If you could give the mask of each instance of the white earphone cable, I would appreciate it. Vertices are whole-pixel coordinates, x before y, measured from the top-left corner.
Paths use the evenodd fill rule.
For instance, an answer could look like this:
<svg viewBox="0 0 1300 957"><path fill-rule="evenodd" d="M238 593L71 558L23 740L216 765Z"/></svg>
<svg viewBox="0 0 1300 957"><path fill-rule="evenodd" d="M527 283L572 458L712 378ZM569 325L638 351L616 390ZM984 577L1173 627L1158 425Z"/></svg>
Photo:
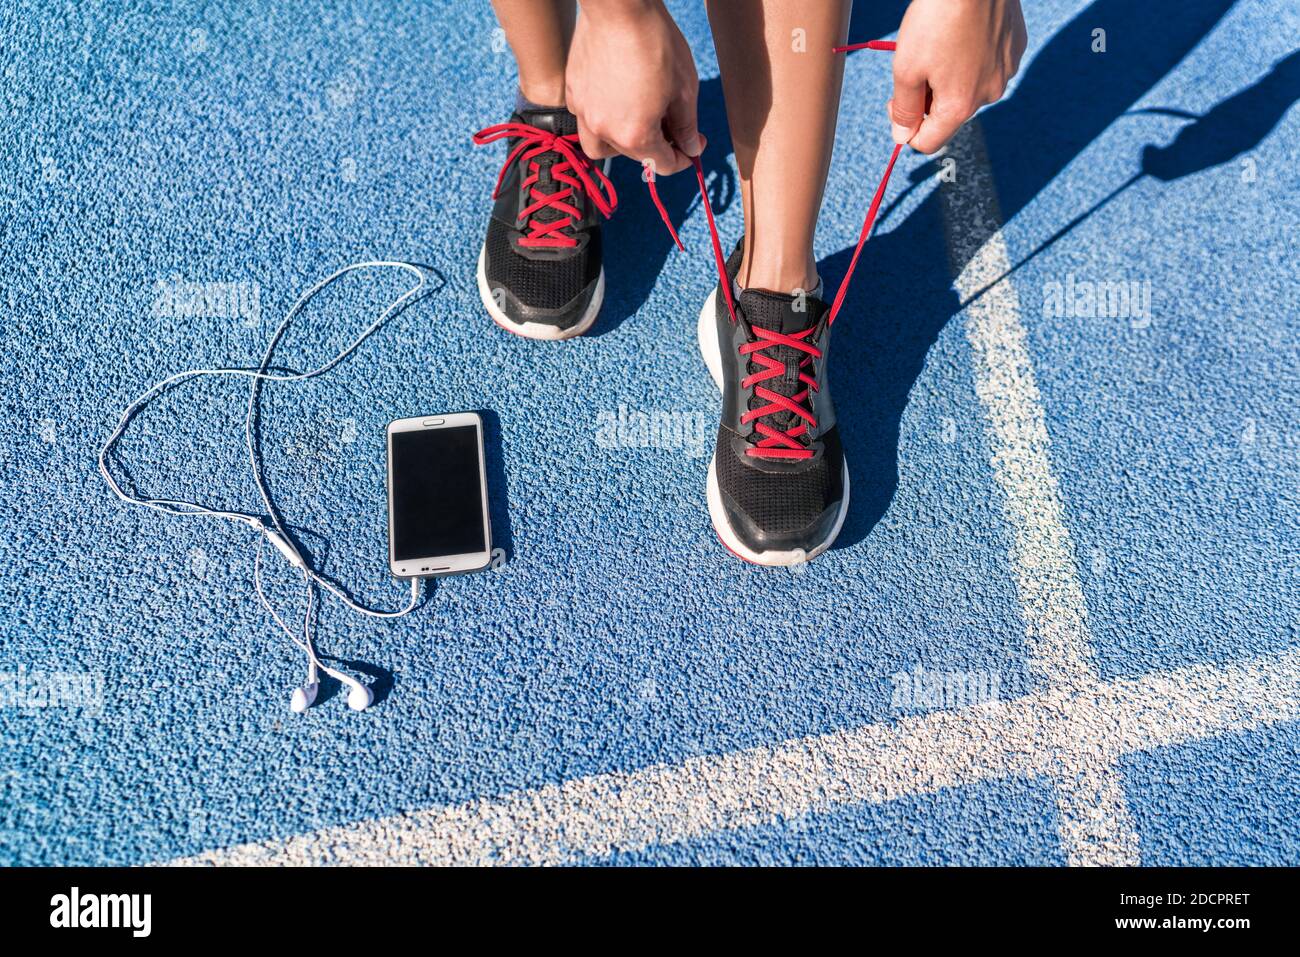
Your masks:
<svg viewBox="0 0 1300 957"><path fill-rule="evenodd" d="M375 618L397 618L410 613L419 601L420 579L412 578L409 602L397 611L383 611L367 607L352 599L342 588L310 567L294 546L272 502L262 474L254 436L257 401L262 382L297 382L325 374L343 361L391 317L424 291L429 282L422 268L402 261L367 261L347 265L312 286L298 298L275 330L256 369L238 367L190 370L172 375L148 388L125 408L115 428L102 447L98 459L99 471L117 498L126 503L175 515L207 516L240 522L259 532L254 565L254 586L259 599L284 633L305 652L314 671L315 667L357 688L360 684L323 664L317 655L311 633L315 586L319 585L355 611ZM112 475L107 458L138 410L171 386L195 377L219 375L242 376L250 380L245 427L245 443L251 470L270 528L258 514L210 507L200 503L177 499L139 497L125 490ZM419 282L388 305L345 349L325 364L305 372L272 373L268 371L274 349L292 321L319 292L350 272L377 268L402 270L415 276ZM308 596L301 641L275 610L263 591L261 573L263 539L269 540L302 575Z"/></svg>

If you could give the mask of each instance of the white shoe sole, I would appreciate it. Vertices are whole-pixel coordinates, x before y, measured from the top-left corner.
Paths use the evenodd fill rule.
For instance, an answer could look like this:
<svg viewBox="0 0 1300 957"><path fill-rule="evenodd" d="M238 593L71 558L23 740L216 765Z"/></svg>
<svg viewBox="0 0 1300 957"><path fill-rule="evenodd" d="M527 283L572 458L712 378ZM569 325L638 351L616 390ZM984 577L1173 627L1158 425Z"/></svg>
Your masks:
<svg viewBox="0 0 1300 957"><path fill-rule="evenodd" d="M716 533L726 548L738 557L755 564L772 567L787 567L801 565L820 555L832 545L840 532L848 513L850 494L850 485L847 462L842 463L843 496L838 515L827 539L810 550L798 549L786 551L768 550L756 552L742 544L727 520L716 475L716 452L708 471L706 495L710 517ZM705 301L697 325L697 336L702 357L716 386L722 389L722 368L715 327L717 286Z"/></svg>
<svg viewBox="0 0 1300 957"><path fill-rule="evenodd" d="M537 340L560 341L580 336L590 329L595 322L602 304L605 287L605 274L602 266L591 302L580 320L571 327L563 328L550 324L530 322L516 322L508 318L497 304L488 283L485 268L486 244L481 248L477 266L477 283L482 303L495 323L506 331L528 338Z"/></svg>

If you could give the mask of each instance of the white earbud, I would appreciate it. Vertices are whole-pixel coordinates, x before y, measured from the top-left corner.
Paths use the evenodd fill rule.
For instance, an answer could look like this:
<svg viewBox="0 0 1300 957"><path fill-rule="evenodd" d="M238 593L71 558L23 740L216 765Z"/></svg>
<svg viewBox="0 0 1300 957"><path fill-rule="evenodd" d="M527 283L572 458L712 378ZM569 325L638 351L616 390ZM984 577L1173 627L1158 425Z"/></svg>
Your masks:
<svg viewBox="0 0 1300 957"><path fill-rule="evenodd" d="M373 702L373 693L370 688L351 676L321 664L321 669L344 685L349 689L347 700L348 706L355 711L365 711ZM315 702L319 689L317 664L313 661L309 665L307 682L293 691L289 708L295 713L303 713Z"/></svg>
<svg viewBox="0 0 1300 957"><path fill-rule="evenodd" d="M347 700L348 705L352 710L360 712L365 710L373 703L373 694L371 689L352 677L334 672L335 677L350 688Z"/></svg>
<svg viewBox="0 0 1300 957"><path fill-rule="evenodd" d="M294 690L290 704L291 711L295 713L304 713L314 702L318 692L318 684L310 683Z"/></svg>
<svg viewBox="0 0 1300 957"><path fill-rule="evenodd" d="M359 683L357 683L348 696L348 704L351 709L358 712L366 710L373 702L373 693L370 688Z"/></svg>
<svg viewBox="0 0 1300 957"><path fill-rule="evenodd" d="M309 664L308 681L302 686L294 690L291 699L290 706L292 713L303 713L313 704L316 699L319 689L319 685L316 666L314 662Z"/></svg>

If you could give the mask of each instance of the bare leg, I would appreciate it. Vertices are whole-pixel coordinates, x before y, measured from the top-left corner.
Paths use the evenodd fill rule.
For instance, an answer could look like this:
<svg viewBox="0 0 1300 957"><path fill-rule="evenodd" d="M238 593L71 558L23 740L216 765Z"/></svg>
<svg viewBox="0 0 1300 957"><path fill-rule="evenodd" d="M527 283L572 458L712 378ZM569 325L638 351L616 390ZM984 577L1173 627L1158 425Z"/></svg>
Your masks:
<svg viewBox="0 0 1300 957"><path fill-rule="evenodd" d="M493 8L517 62L521 92L529 100L540 105L559 106L565 103L565 69L576 17L576 0L492 0Z"/></svg>
<svg viewBox="0 0 1300 957"><path fill-rule="evenodd" d="M797 288L811 290L818 281L812 243L831 156L845 57L833 55L830 48L845 41L852 0L711 0L708 5L734 148L741 179L745 227L745 251L738 281L742 286L788 293Z"/></svg>

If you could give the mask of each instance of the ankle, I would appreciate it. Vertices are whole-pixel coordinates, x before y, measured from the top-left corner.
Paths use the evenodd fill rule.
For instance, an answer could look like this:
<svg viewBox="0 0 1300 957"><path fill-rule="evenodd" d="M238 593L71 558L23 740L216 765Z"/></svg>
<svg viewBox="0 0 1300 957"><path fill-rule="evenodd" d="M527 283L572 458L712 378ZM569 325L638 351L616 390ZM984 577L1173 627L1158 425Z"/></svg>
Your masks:
<svg viewBox="0 0 1300 957"><path fill-rule="evenodd" d="M737 283L745 289L759 289L786 295L794 295L801 291L806 293L815 291L820 282L815 263L810 260L785 264L744 260L737 275Z"/></svg>
<svg viewBox="0 0 1300 957"><path fill-rule="evenodd" d="M565 86L563 76L556 78L530 78L526 79L521 76L519 83L519 92L525 101L536 105L550 107L562 107L566 105L565 98Z"/></svg>

